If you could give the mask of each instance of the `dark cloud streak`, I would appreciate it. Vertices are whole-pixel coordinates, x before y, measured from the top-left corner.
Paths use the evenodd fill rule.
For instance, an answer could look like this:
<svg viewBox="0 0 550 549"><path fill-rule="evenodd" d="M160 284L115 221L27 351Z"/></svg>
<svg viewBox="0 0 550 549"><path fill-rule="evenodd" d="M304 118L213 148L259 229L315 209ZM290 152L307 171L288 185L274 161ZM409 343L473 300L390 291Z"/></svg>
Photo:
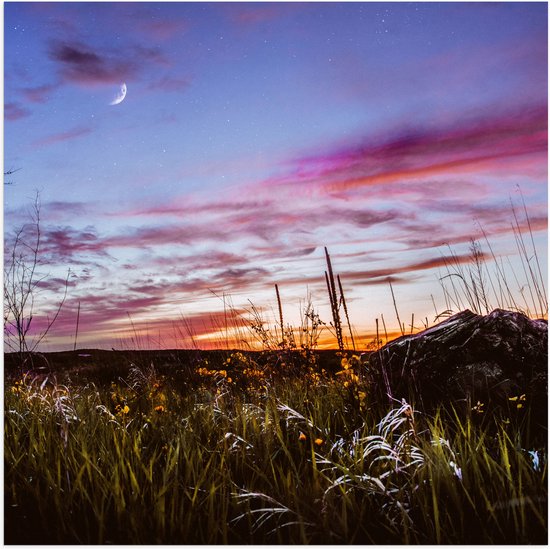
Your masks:
<svg viewBox="0 0 550 549"><path fill-rule="evenodd" d="M136 80L147 67L154 65L166 67L171 65L159 48L155 48L139 46L127 47L113 55L111 51L102 51L77 41L53 41L50 46L49 56L58 66L62 79L69 82L85 86L94 85L121 84L119 82Z"/></svg>

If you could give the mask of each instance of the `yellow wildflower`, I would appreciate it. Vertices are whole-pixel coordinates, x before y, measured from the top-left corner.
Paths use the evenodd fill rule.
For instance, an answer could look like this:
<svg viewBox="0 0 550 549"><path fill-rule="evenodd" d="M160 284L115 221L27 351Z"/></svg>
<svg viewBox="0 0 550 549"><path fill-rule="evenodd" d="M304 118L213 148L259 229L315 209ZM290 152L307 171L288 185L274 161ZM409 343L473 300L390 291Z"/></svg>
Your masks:
<svg viewBox="0 0 550 549"><path fill-rule="evenodd" d="M524 404L523 404L526 400L526 395L524 394L520 394L522 395L511 397L509 397L509 401L516 403L516 408L519 409L523 408Z"/></svg>
<svg viewBox="0 0 550 549"><path fill-rule="evenodd" d="M25 380L18 380L20 381L15 381L13 388L12 386L11 389L12 393L16 394L24 392L23 391L23 381Z"/></svg>
<svg viewBox="0 0 550 549"><path fill-rule="evenodd" d="M115 408L116 413L119 415L126 415L129 413L130 409L128 405L124 405L124 407L123 407L119 404L117 404Z"/></svg>
<svg viewBox="0 0 550 549"><path fill-rule="evenodd" d="M472 409L472 411L474 411L479 414L480 414L484 413L483 406L484 408L484 403L477 401L477 403Z"/></svg>
<svg viewBox="0 0 550 549"><path fill-rule="evenodd" d="M303 432L300 432L300 434L298 438L299 441L304 441L308 438L307 437Z"/></svg>
<svg viewBox="0 0 550 549"><path fill-rule="evenodd" d="M158 413L162 413L166 411L165 407L161 405L159 405L154 408L154 411Z"/></svg>
<svg viewBox="0 0 550 549"><path fill-rule="evenodd" d="M316 444L314 445L320 446L324 443L323 439L319 438L316 438L314 442Z"/></svg>

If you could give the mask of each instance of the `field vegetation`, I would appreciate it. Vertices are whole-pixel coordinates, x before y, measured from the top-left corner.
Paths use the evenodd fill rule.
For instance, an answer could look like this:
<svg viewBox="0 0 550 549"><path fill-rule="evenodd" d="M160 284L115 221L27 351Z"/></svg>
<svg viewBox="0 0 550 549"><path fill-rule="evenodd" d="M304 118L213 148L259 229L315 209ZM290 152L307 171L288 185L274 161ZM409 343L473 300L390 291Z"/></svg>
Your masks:
<svg viewBox="0 0 550 549"><path fill-rule="evenodd" d="M431 410L419 408L415 393L391 397L372 377L367 359L388 339L385 322L368 349L358 351L339 275L334 275L328 250L326 280L333 321L323 323L310 303L304 308L301 327L285 325L279 287L275 287L278 309L276 327L270 329L259 310L252 306L249 327L261 350L118 352L78 351L48 355L37 354L30 336L38 243L32 249L30 268L18 251L16 239L5 288L5 331L15 353L6 355L4 425L5 544L220 544L224 543L323 544L440 544L547 543L547 418L536 417L529 394L509 394L505 405L492 410L490 402L442 402ZM492 255L496 269L491 276L478 244L472 243L472 266L450 262L442 279L447 310L437 316L447 316L452 308L488 312L494 305L516 309L527 307L532 316L546 316L547 300L538 258L526 246L516 218L515 232L525 274L532 280L515 299L502 262ZM338 349L323 352L317 349L320 333L327 328L333 333ZM401 333L405 332L394 296L395 311Z"/></svg>
<svg viewBox="0 0 550 549"><path fill-rule="evenodd" d="M511 396L507 412L496 415L479 401L465 413L455 411L451 403L426 415L403 399L388 409L387 400L378 399L358 356L346 354L335 357L339 368L334 372L303 361L300 372L292 364L271 365L255 355L234 352L211 363L207 355L183 375L160 374L153 366L132 366L124 378L74 383L68 375L61 383L50 377L28 375L8 381L5 398L5 543L161 544L165 543L545 543L547 532L547 460L545 432L532 432L529 403L525 395Z"/></svg>

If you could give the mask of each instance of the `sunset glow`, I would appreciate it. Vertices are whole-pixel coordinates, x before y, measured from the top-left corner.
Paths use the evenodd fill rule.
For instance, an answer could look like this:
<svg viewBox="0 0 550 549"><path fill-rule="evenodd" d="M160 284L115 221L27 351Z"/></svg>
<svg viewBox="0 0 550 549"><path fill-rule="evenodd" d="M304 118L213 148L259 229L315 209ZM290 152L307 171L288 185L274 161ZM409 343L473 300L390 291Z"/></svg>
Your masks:
<svg viewBox="0 0 550 549"><path fill-rule="evenodd" d="M9 3L4 4L4 144L4 171L17 170L4 187L5 250L10 251L15 231L27 225L37 190L41 206L40 286L36 294L32 334L45 329L67 287L67 296L58 319L39 349L46 351L73 349L76 335L79 348L202 348L245 347L255 340L249 328L253 304L273 331L279 320L274 284L279 286L285 322L299 329L304 306L310 300L326 324L332 321L324 276L326 246L343 286L356 341L364 350L385 321L389 339L400 334L389 281L405 331L418 331L449 308L440 281L450 263L467 267L471 262L471 240L477 239L489 267L498 257L519 306L538 316L526 289L529 275L519 256L514 231L514 210L533 258L535 245L543 278L547 280L547 4L539 3ZM320 347L336 346L328 326L320 337ZM530 235L522 200L530 217Z"/></svg>

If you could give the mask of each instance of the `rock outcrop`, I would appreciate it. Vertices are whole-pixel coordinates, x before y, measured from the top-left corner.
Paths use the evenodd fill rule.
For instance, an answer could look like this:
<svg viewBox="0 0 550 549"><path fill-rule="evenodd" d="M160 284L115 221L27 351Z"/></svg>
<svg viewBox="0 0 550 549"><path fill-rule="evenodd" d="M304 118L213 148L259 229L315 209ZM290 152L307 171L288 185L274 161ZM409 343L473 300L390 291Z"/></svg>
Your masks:
<svg viewBox="0 0 550 549"><path fill-rule="evenodd" d="M533 320L520 313L497 309L486 316L478 315L466 310L423 332L398 338L371 355L368 362L368 371L380 388L397 398L413 398L427 406L445 402L480 402L506 403L510 397L525 394L531 399L536 400L541 409L546 409L547 396L548 334L547 320Z"/></svg>

